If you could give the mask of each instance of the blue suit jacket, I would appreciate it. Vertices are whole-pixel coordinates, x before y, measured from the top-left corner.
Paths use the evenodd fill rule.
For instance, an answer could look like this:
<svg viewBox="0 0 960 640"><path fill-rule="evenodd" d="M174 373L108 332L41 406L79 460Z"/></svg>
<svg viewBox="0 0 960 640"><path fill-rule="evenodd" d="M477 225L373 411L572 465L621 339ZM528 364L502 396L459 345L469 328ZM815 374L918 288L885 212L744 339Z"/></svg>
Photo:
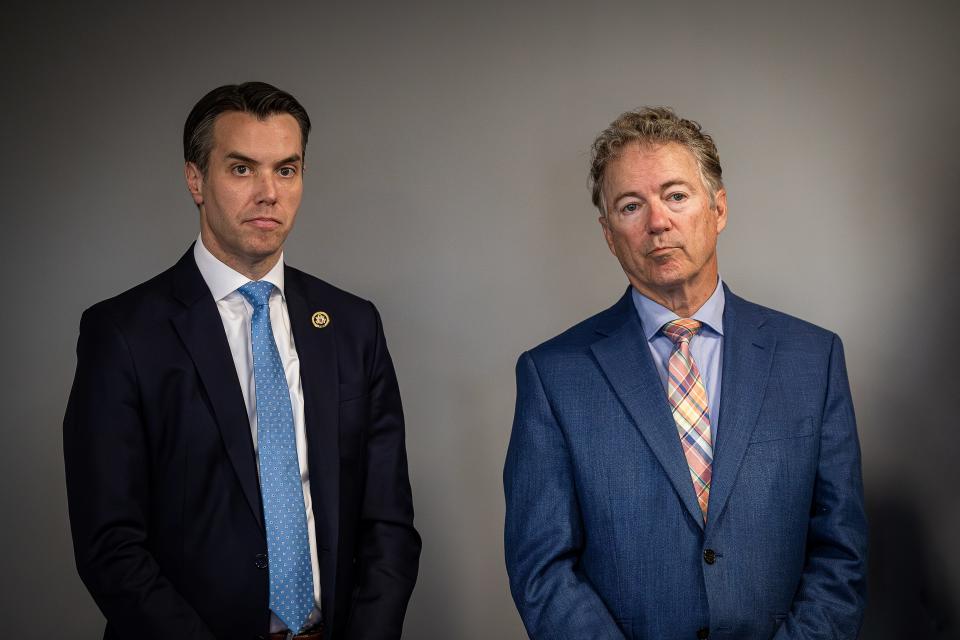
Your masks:
<svg viewBox="0 0 960 640"><path fill-rule="evenodd" d="M669 406L629 291L617 304L521 356L517 368L517 406L504 474L506 501L505 548L511 591L531 638L688 640L705 636L735 640L778 638L855 638L860 627L865 599L866 529L858 441L841 344L838 336L805 322L740 299L725 289L722 387L708 519L704 525Z"/></svg>
<svg viewBox="0 0 960 640"><path fill-rule="evenodd" d="M107 619L106 638L253 638L267 634L269 624L267 547L255 455L246 408L218 309L195 263L191 248L174 267L144 284L85 311L81 324L76 375L64 422L64 450L71 525L79 574ZM417 576L420 539L414 528L399 390L379 319L374 305L290 267L285 268L285 296L301 368L313 511L316 530L325 639L399 638L405 609ZM332 321L325 329L315 329L310 318L317 309L327 311Z"/></svg>

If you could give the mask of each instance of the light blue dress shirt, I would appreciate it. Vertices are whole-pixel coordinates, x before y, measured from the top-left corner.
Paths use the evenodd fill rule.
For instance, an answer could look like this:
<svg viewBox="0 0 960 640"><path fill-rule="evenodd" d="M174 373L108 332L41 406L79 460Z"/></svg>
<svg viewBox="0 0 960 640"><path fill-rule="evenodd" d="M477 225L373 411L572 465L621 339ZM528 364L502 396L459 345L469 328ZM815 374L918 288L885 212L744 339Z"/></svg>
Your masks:
<svg viewBox="0 0 960 640"><path fill-rule="evenodd" d="M712 441L716 443L719 418L723 341L723 315L725 300L722 281L719 277L717 286L710 298L691 317L701 322L702 326L700 333L690 341L691 355L699 370L707 392ZM668 361L675 347L674 343L659 331L666 323L680 318L677 314L632 289L632 297L657 370L666 391L668 384Z"/></svg>

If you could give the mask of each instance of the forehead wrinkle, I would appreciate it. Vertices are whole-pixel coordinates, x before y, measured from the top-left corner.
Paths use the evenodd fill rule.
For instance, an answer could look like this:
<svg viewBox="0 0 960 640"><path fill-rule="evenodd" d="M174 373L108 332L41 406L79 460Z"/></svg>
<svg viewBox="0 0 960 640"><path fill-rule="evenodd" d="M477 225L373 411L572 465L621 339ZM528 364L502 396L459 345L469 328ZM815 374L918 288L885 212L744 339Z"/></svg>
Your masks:
<svg viewBox="0 0 960 640"><path fill-rule="evenodd" d="M233 149L222 157L231 157L231 153L241 156L243 160L262 163L236 147L250 146L261 148L269 148L288 154L287 161L295 155L299 160L302 156L303 142L302 133L295 118L286 113L272 114L262 117L242 111L228 111L217 116L213 124L211 139L211 152L229 145ZM281 151L279 147L287 147Z"/></svg>
<svg viewBox="0 0 960 640"><path fill-rule="evenodd" d="M672 186L679 185L685 186L695 191L712 192L703 170L695 155L688 149L678 143L672 142L662 144L633 142L624 146L605 168L601 183L600 196L603 201L606 188L610 187L609 172L610 167L625 161L625 156L630 150L644 154L654 154L664 149L675 149L681 153L673 158L680 162L671 162L672 166L662 169L663 161L654 170L685 173L691 168L697 177L669 177L654 188L657 194ZM627 179L632 186L638 184L645 185L649 171L643 171L635 166L627 175ZM638 189L632 188L618 193L612 198L611 203L615 202L625 196L632 195L643 197Z"/></svg>

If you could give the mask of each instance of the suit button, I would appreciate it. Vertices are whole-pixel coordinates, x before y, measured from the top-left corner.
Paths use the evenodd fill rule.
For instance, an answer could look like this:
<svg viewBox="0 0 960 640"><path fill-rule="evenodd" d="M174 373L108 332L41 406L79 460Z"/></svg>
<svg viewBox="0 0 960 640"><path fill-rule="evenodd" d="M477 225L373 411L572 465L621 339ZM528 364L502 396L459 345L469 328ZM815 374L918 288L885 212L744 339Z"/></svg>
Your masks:
<svg viewBox="0 0 960 640"><path fill-rule="evenodd" d="M256 568L261 569L268 569L268 559L267 554L260 553L255 556L255 564Z"/></svg>
<svg viewBox="0 0 960 640"><path fill-rule="evenodd" d="M714 550L707 548L703 553L703 557L705 562L710 565L714 564L716 559L716 554Z"/></svg>
<svg viewBox="0 0 960 640"><path fill-rule="evenodd" d="M709 638L709 629L707 628L702 628L697 631L697 636L698 640L704 640L708 638Z"/></svg>

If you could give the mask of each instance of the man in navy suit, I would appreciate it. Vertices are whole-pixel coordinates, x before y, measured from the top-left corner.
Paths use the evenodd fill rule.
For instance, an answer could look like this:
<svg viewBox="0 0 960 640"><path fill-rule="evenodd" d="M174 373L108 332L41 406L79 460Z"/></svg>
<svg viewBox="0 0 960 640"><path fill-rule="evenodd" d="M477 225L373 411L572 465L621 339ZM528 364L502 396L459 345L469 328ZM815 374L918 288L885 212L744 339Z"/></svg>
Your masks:
<svg viewBox="0 0 960 640"><path fill-rule="evenodd" d="M865 600L866 528L858 440L841 343L834 333L736 297L719 278L716 247L728 215L717 148L700 126L663 107L623 113L593 144L591 185L605 238L632 285L615 305L520 356L517 368L517 406L504 474L506 501L505 552L512 593L530 637L540 639L844 639L857 637Z"/></svg>
<svg viewBox="0 0 960 640"><path fill-rule="evenodd" d="M416 580L421 541L414 527L399 389L378 313L371 303L284 264L282 246L292 227L301 199L309 117L294 97L262 82L216 88L199 101L185 122L184 145L186 182L200 215L200 237L175 266L147 282L87 310L81 318L77 370L64 422L64 448L70 519L79 574L108 621L104 638L255 638L319 640L399 638L407 603Z"/></svg>

